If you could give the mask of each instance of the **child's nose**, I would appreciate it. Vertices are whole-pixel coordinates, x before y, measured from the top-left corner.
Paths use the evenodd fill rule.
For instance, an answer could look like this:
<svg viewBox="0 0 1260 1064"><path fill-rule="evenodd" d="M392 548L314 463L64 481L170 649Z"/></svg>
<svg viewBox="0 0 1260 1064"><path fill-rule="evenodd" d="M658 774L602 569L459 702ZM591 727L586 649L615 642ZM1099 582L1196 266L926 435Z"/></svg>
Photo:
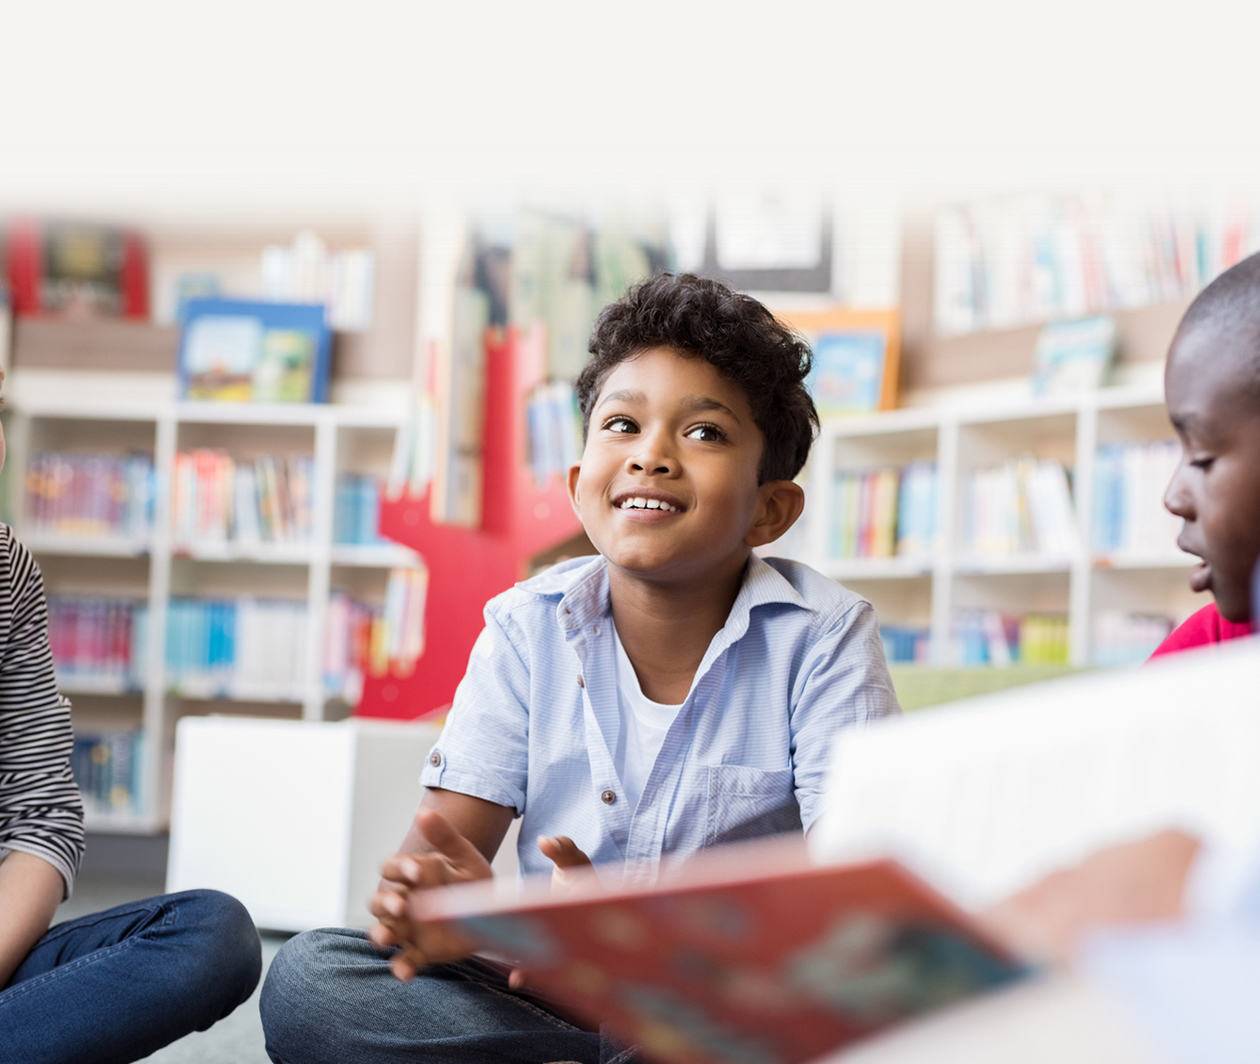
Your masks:
<svg viewBox="0 0 1260 1064"><path fill-rule="evenodd" d="M1184 481L1185 462L1183 458L1176 468L1164 492L1163 503L1166 509L1174 515L1188 521L1193 515L1193 508L1191 495Z"/></svg>
<svg viewBox="0 0 1260 1064"><path fill-rule="evenodd" d="M630 468L636 472L647 472L657 474L669 474L675 471L677 464L672 450L664 433L644 432L639 439L639 445L629 459Z"/></svg>
<svg viewBox="0 0 1260 1064"><path fill-rule="evenodd" d="M647 455L641 455L631 459L630 468L636 472L645 472L659 474L671 474L675 468L675 464L672 459L663 456Z"/></svg>

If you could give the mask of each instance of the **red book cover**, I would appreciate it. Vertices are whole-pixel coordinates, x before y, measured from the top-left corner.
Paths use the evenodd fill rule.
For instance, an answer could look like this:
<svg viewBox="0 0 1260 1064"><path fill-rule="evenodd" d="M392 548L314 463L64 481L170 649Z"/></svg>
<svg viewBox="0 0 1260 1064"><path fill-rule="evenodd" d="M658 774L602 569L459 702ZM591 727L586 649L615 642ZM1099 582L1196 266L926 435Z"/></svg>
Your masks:
<svg viewBox="0 0 1260 1064"><path fill-rule="evenodd" d="M491 881L419 893L413 897L413 916L451 921L475 947L525 969L528 987L593 1026L601 1023L653 1059L668 1064L800 1064L898 1022L1018 979L1028 968L952 903L894 859L823 865L810 862L800 838L763 840L717 848L678 865L654 886L627 888L602 884L593 873L555 892L547 880L527 881L517 896L504 897L504 884Z"/></svg>

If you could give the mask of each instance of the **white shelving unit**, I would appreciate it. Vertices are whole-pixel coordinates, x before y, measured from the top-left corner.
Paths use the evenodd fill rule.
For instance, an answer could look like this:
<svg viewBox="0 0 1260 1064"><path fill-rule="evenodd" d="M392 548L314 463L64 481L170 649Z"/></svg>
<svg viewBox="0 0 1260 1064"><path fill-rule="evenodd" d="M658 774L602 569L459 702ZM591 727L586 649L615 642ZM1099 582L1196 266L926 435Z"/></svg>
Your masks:
<svg viewBox="0 0 1260 1064"><path fill-rule="evenodd" d="M170 785L169 772L176 722L184 715L220 712L307 721L330 721L345 717L349 707L325 691L320 651L325 636L330 589L341 586L378 601L383 595L388 569L416 564L414 552L394 546L349 546L333 543L335 483L343 470L386 475L395 435L405 422L405 389L397 389L377 405L299 404L286 405L189 402L159 397L121 400L116 394L93 395L80 373L14 373L7 385L11 406L6 416L14 528L41 564L50 593L127 597L148 604L149 637L143 687L75 679L62 686L76 704L76 729L142 727L145 736L140 771L141 813L92 817L88 827L109 832L153 832L165 826ZM279 451L314 455L312 535L308 543L292 544L175 543L172 532L171 495L176 452L192 446L218 446L237 456ZM176 688L166 674L164 647L168 607L172 595L234 596L247 594L292 599L305 610L305 638L300 681L293 689ZM154 528L147 539L40 534L23 528L23 475L30 455L40 449L89 453L147 452L155 462Z"/></svg>
<svg viewBox="0 0 1260 1064"><path fill-rule="evenodd" d="M979 400L911 408L824 423L806 472L807 498L804 560L870 599L883 623L928 629L933 665L957 664L952 638L956 615L960 609L991 609L1015 613L1050 612L1068 616L1070 664L1091 665L1099 615L1106 610L1146 611L1184 617L1206 601L1188 590L1187 577L1194 560L1175 548L1176 519L1163 514L1159 496L1150 499L1150 522L1167 521L1166 549L1101 555L1094 551L1094 480L1099 446L1173 439L1157 381L1064 397ZM976 554L962 540L967 479L974 470L1025 455L1057 459L1071 472L1077 545L1071 551L1052 554ZM925 460L937 463L936 544L928 557L839 558L829 555L834 476L839 472L856 472Z"/></svg>

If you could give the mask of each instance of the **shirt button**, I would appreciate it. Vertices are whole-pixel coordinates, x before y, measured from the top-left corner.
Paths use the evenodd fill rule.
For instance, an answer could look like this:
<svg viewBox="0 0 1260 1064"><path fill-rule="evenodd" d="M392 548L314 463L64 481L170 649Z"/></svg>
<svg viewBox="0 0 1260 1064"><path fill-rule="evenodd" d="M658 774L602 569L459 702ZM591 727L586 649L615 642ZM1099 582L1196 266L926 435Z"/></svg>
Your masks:
<svg viewBox="0 0 1260 1064"><path fill-rule="evenodd" d="M585 684L584 677L580 674L577 678L577 683L579 687L584 688Z"/></svg>
<svg viewBox="0 0 1260 1064"><path fill-rule="evenodd" d="M432 751L428 757L428 761L431 766L437 767L442 764L442 755L436 751Z"/></svg>
<svg viewBox="0 0 1260 1064"><path fill-rule="evenodd" d="M593 626L593 634L597 635L600 633L600 629L598 625Z"/></svg>
<svg viewBox="0 0 1260 1064"><path fill-rule="evenodd" d="M610 805L614 804L617 799L616 793L610 789L605 789L601 794L601 799L605 804Z"/></svg>

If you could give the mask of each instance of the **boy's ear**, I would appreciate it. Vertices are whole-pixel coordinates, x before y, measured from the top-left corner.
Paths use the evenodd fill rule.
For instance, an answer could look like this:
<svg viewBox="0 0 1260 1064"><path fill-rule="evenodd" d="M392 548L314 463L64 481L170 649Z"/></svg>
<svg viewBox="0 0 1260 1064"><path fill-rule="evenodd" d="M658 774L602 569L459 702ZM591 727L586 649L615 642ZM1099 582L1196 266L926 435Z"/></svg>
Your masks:
<svg viewBox="0 0 1260 1064"><path fill-rule="evenodd" d="M791 480L767 481L759 487L760 503L757 517L745 538L745 543L752 548L774 542L789 529L801 515L805 501L803 487Z"/></svg>
<svg viewBox="0 0 1260 1064"><path fill-rule="evenodd" d="M578 512L578 492L577 488L580 471L580 464L574 464L569 468L567 476L567 483L571 504L575 512L580 516Z"/></svg>

